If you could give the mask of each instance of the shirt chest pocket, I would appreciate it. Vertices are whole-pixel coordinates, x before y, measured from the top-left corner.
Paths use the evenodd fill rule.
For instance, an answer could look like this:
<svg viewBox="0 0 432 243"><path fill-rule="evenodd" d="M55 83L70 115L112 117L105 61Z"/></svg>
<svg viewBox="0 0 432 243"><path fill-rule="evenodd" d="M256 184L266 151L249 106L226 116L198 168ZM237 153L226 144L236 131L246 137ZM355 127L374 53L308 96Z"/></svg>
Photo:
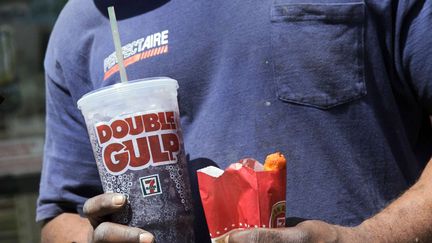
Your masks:
<svg viewBox="0 0 432 243"><path fill-rule="evenodd" d="M364 26L364 2L356 3L317 4L287 3L276 4L272 7L271 16L271 33L272 55L274 59L274 76L277 87L278 98L284 101L326 109L360 98L366 94L366 90L364 78L364 42L363 38Z"/></svg>

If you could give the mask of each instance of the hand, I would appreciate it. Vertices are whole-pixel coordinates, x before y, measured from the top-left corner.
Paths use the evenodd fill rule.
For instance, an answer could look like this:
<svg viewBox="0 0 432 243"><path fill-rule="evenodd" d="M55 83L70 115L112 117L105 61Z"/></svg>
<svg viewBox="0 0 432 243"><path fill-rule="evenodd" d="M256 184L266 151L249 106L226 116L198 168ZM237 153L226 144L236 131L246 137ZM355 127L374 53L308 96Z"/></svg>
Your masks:
<svg viewBox="0 0 432 243"><path fill-rule="evenodd" d="M294 227L273 229L261 229L243 230L232 233L229 236L225 241L227 243L270 243L268 242L276 243L280 242L289 243L334 243L347 242L351 243L360 242L370 242L365 239L356 228L352 228L333 225L321 221L309 220L301 223Z"/></svg>
<svg viewBox="0 0 432 243"><path fill-rule="evenodd" d="M124 195L115 193L106 193L94 197L87 200L84 206L83 210L94 229L92 240L91 242L100 243L122 242L127 243L150 243L154 242L154 236L148 232L139 228L130 227L123 225L110 222L105 222L108 216L118 211L126 205L126 198Z"/></svg>

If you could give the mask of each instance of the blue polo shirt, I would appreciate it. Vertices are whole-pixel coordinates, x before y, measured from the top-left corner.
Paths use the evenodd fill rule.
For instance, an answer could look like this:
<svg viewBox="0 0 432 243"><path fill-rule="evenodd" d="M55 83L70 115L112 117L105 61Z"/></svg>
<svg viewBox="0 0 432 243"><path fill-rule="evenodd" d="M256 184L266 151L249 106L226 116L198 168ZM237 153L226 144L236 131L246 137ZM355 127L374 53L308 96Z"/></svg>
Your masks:
<svg viewBox="0 0 432 243"><path fill-rule="evenodd" d="M188 156L197 214L196 224L197 242L205 242L208 238L197 189L195 170L213 163L223 168L243 157L253 157L262 161L266 154L279 150L288 158L286 199L288 224L298 218L323 220L334 224L355 225L378 212L416 181L431 155L431 128L429 115L432 111L432 7L432 1L358 0L312 0L307 3L298 0L246 1L207 1L177 0L166 1L112 0L70 0L62 12L51 36L45 60L47 108L45 152L36 220L49 219L63 212L81 212L85 199L103 193L83 118L75 103L87 92L118 82L119 78L106 8L115 4L129 79L159 76L169 76L179 81L179 101L186 152Z"/></svg>

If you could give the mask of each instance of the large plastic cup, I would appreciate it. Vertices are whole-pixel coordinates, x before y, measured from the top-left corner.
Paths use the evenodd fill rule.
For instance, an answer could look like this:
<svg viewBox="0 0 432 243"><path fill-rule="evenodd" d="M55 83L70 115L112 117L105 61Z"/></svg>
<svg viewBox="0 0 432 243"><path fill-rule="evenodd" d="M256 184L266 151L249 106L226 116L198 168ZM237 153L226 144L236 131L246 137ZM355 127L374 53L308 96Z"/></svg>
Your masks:
<svg viewBox="0 0 432 243"><path fill-rule="evenodd" d="M193 219L191 195L179 118L179 112L177 100L177 81L166 77L157 77L116 84L86 94L76 103L84 116L103 188L104 192L114 192L126 195L129 203L123 211L113 216L113 221L119 223L142 228L154 234L157 242L193 242L194 238L192 227Z"/></svg>

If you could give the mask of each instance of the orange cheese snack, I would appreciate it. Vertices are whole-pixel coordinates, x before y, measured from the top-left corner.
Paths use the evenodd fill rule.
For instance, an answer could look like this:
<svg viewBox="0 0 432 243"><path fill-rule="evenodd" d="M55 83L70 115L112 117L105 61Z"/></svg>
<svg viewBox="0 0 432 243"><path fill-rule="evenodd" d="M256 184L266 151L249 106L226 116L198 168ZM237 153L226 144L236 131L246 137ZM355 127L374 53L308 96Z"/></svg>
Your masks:
<svg viewBox="0 0 432 243"><path fill-rule="evenodd" d="M278 170L285 169L286 165L286 160L283 154L279 152L275 152L277 153L270 154L267 156L264 165L264 170L267 171L273 171Z"/></svg>

